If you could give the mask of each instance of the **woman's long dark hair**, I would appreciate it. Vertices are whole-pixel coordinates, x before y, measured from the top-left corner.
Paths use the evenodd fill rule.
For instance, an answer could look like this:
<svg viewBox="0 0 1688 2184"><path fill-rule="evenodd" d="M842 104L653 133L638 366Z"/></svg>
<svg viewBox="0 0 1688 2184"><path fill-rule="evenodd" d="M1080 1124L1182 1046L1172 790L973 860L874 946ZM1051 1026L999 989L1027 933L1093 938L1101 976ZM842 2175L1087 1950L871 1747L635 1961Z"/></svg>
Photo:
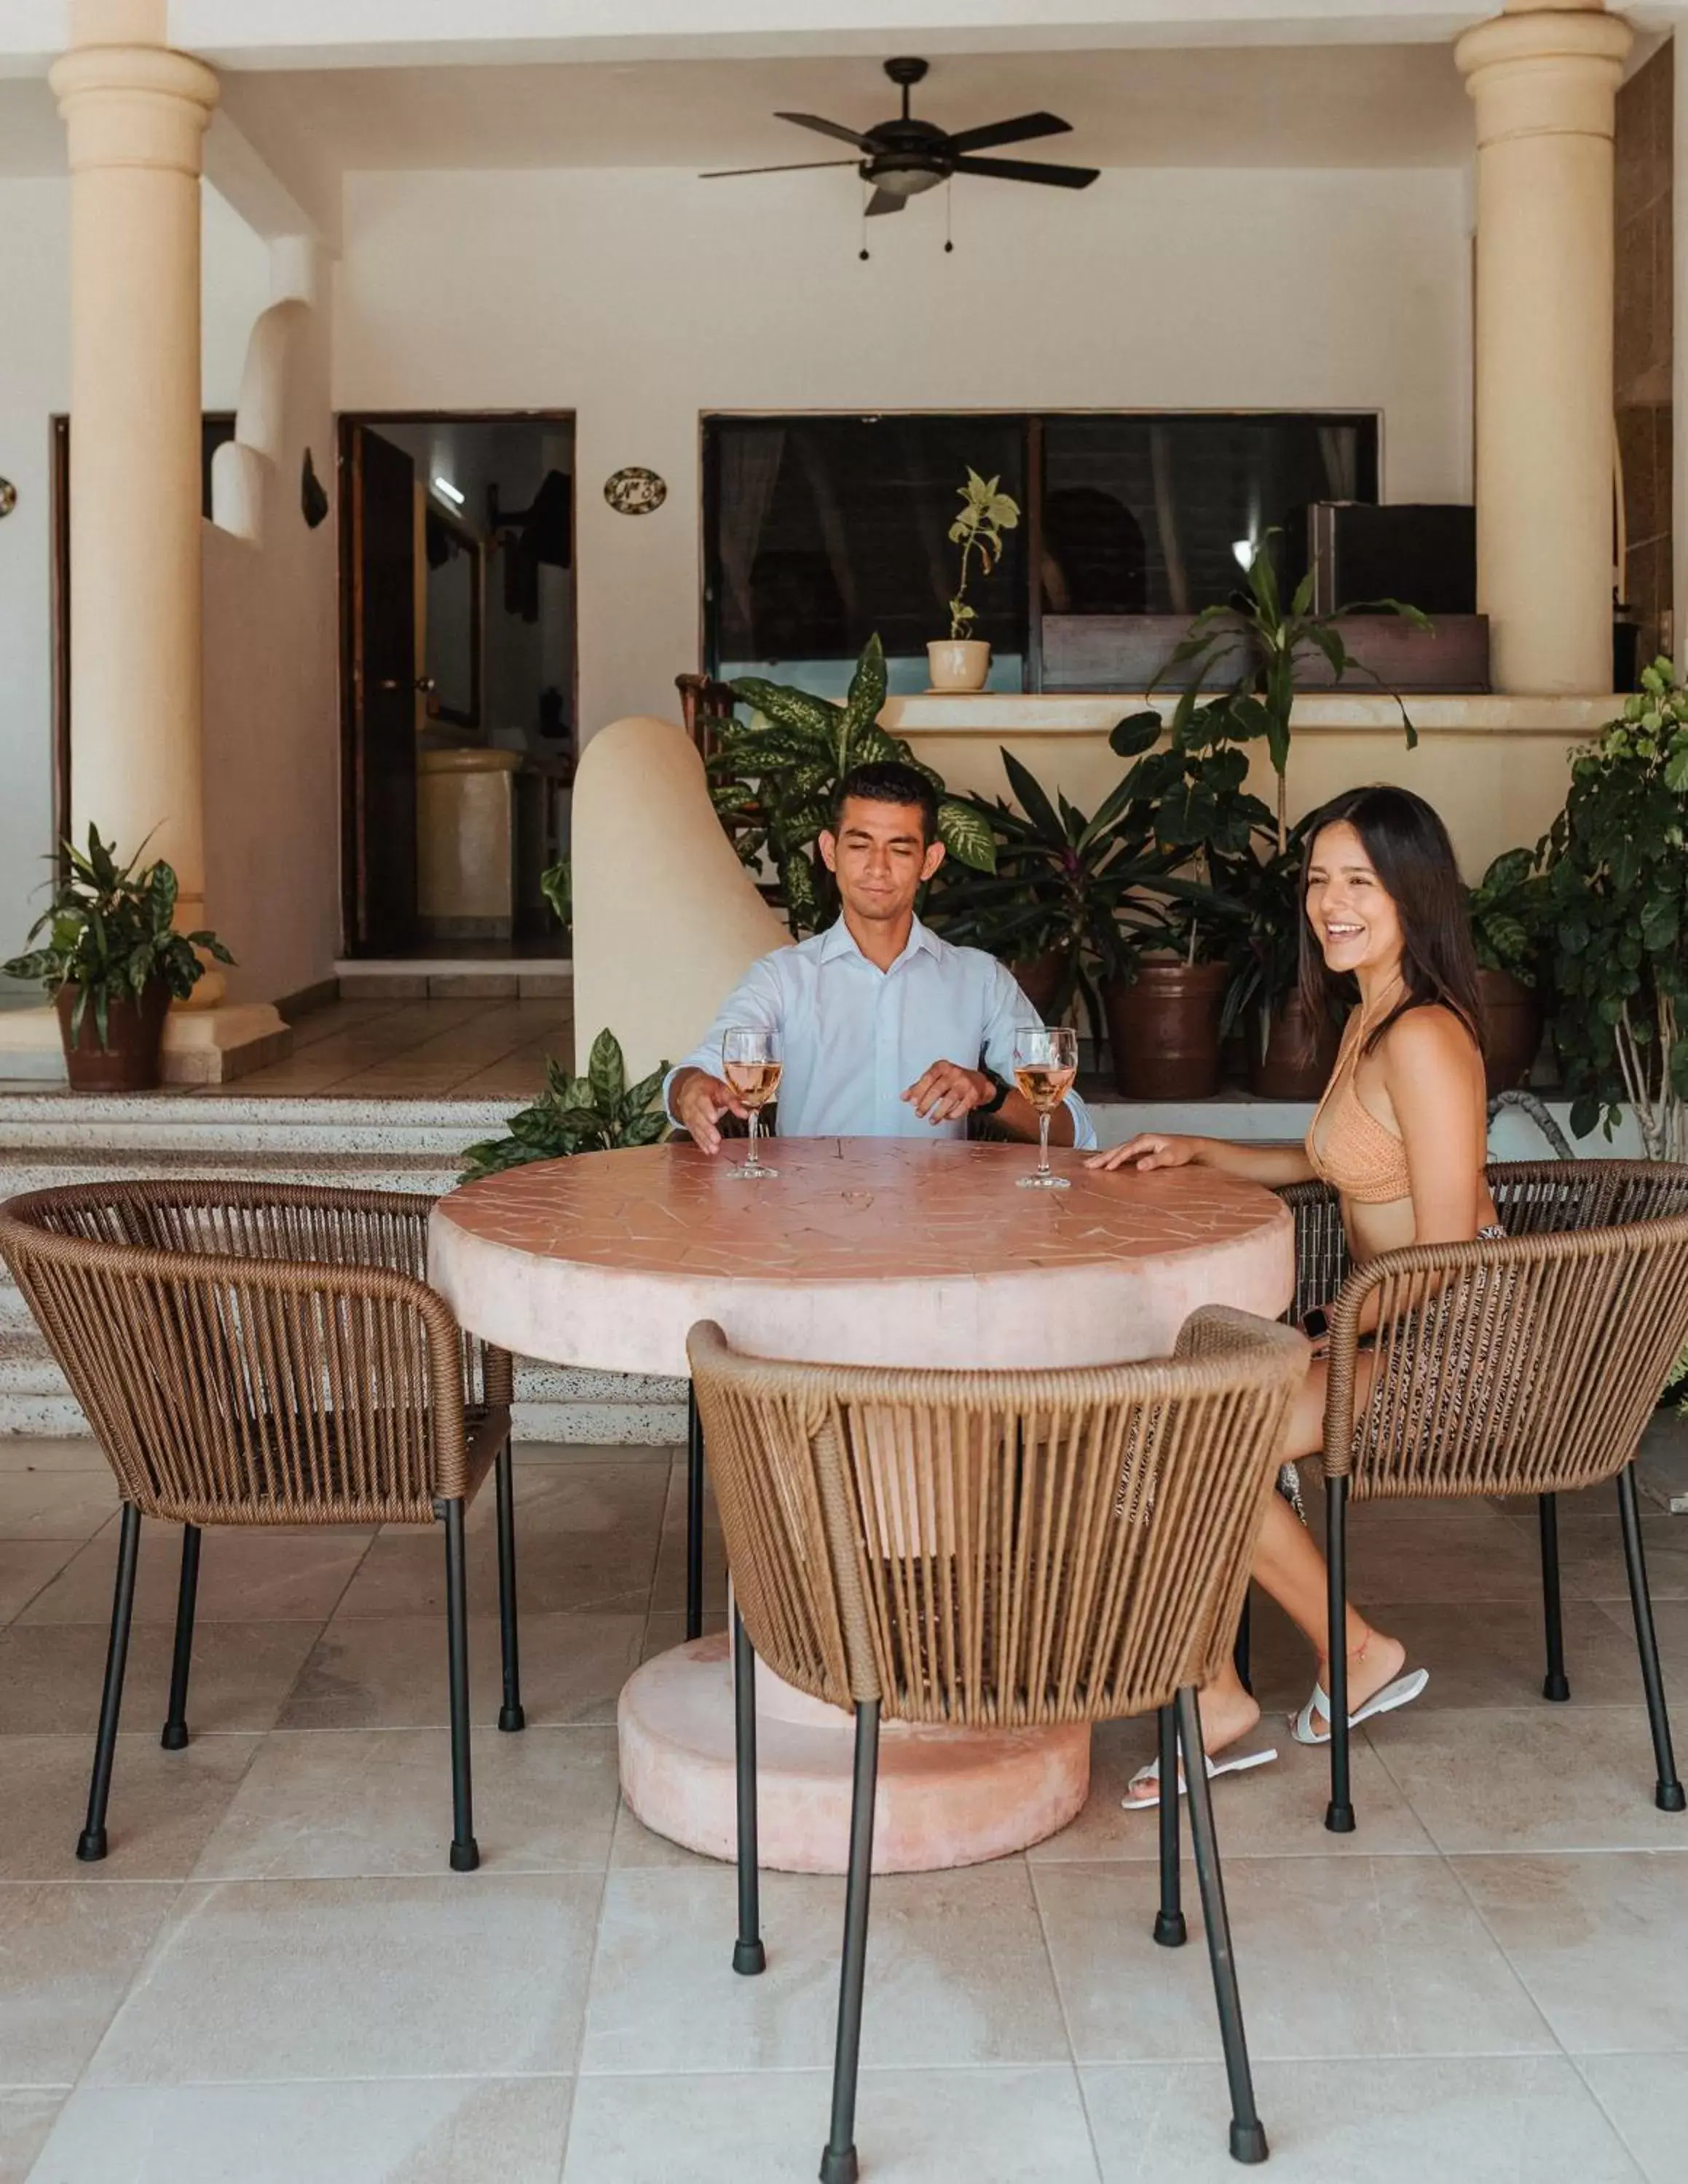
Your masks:
<svg viewBox="0 0 1688 2184"><path fill-rule="evenodd" d="M1357 832L1371 866L1395 907L1403 933L1402 998L1367 1037L1363 1051L1371 1052L1398 1018L1416 1007L1440 1005L1450 1009L1463 1021L1481 1048L1484 1042L1484 1017L1465 891L1446 827L1435 811L1417 795L1394 786L1377 785L1350 790L1333 799L1304 822L1299 991L1307 1022L1316 1025L1339 1014L1355 1000L1355 980L1330 972L1305 913L1306 889L1316 843L1322 829L1345 822Z"/></svg>

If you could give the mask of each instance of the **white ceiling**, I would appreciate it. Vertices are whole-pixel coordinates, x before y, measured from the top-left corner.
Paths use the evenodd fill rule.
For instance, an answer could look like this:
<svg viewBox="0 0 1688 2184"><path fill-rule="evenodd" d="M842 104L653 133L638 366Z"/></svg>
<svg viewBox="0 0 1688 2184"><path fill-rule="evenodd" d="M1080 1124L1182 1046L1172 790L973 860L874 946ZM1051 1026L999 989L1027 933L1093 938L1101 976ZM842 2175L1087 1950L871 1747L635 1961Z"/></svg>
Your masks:
<svg viewBox="0 0 1688 2184"><path fill-rule="evenodd" d="M694 170L848 156L848 148L774 119L776 109L809 111L861 128L894 114L897 95L871 58L822 57L232 73L224 76L223 103L232 119L282 175L299 159L330 176L346 170L650 165ZM1074 124L1071 136L1026 144L1024 156L1101 166L1412 166L1460 164L1471 150L1469 104L1445 44L1137 47L1031 54L978 53L942 57L914 95L914 113L953 130L1036 109L1052 109ZM62 170L63 136L48 89L39 80L0 81L0 173Z"/></svg>

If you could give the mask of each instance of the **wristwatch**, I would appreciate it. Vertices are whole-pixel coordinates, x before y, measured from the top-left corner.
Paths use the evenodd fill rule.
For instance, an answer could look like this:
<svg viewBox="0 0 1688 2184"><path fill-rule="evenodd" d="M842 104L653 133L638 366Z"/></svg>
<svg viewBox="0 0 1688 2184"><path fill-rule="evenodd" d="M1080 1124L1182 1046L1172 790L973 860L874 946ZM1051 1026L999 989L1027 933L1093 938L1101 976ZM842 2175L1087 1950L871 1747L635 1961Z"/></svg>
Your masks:
<svg viewBox="0 0 1688 2184"><path fill-rule="evenodd" d="M988 1116L995 1114L1002 1108L1012 1087L987 1066L981 1065L981 1072L995 1088L993 1098L974 1111L977 1115Z"/></svg>

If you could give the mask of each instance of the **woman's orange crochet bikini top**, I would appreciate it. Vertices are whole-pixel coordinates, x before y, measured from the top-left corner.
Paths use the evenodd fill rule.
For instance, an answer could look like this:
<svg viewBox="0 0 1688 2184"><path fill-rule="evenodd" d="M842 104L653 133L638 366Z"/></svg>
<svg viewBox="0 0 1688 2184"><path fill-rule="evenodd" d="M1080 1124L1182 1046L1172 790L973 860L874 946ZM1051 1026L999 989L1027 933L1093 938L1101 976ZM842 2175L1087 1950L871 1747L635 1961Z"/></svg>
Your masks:
<svg viewBox="0 0 1688 2184"><path fill-rule="evenodd" d="M1332 1076L1315 1112L1304 1145L1316 1174L1347 1198L1361 1204L1385 1204L1409 1197L1411 1186L1404 1142L1372 1114L1361 1100L1354 1080L1359 1058L1369 1027L1359 1011L1344 1039ZM1328 1124L1322 1145L1318 1141L1321 1123L1328 1112Z"/></svg>

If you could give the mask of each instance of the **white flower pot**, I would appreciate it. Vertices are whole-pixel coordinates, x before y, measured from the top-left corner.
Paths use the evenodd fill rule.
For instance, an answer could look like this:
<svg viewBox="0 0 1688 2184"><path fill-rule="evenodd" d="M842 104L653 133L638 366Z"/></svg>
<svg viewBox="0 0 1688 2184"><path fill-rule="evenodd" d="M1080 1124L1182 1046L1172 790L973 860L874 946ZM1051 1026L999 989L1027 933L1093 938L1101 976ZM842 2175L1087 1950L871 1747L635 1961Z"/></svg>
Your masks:
<svg viewBox="0 0 1688 2184"><path fill-rule="evenodd" d="M952 639L928 643L930 688L940 692L964 692L983 690L988 677L992 648L987 641L974 639Z"/></svg>

